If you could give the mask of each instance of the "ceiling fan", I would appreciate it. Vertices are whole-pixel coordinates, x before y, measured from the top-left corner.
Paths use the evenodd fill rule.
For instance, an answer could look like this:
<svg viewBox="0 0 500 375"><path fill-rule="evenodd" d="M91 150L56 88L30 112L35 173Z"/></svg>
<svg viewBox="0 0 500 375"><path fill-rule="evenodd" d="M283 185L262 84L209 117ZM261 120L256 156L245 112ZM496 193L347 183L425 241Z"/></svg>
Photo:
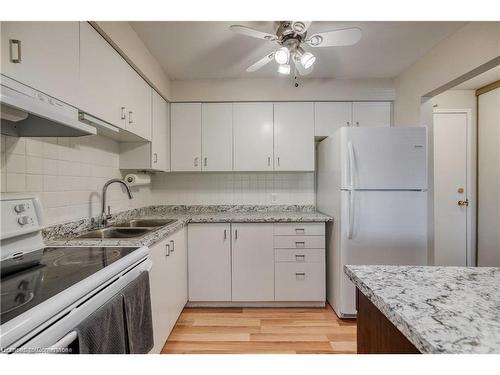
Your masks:
<svg viewBox="0 0 500 375"><path fill-rule="evenodd" d="M290 74L292 62L298 74L304 76L310 73L317 58L312 53L305 50L304 46L315 47L324 47L347 46L356 44L361 38L362 34L360 28L348 28L329 31L307 35L307 32L312 22L300 21L282 21L277 23L277 27L275 35L264 32L240 25L231 25L230 29L237 33L271 42L275 42L280 46L277 50L270 53L247 68L246 72L253 72L258 70L274 59L279 65L278 72L285 75Z"/></svg>

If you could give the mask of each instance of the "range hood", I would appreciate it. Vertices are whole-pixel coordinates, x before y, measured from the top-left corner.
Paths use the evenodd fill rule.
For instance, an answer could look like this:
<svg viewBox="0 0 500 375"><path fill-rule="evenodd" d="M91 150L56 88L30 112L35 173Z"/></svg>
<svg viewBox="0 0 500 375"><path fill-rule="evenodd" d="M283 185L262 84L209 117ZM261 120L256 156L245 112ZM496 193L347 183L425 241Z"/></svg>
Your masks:
<svg viewBox="0 0 500 375"><path fill-rule="evenodd" d="M6 135L20 137L76 137L96 134L97 132L95 127L79 121L78 113L77 109L59 100L9 78L1 74L0 99L1 134Z"/></svg>

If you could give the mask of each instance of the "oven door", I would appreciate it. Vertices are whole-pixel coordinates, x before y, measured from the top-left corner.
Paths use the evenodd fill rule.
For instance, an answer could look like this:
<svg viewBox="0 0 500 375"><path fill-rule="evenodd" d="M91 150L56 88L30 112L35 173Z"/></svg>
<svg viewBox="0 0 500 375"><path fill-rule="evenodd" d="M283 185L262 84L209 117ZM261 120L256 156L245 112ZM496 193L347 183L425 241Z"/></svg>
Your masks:
<svg viewBox="0 0 500 375"><path fill-rule="evenodd" d="M13 352L20 353L71 353L73 345L78 338L75 328L90 315L103 305L135 279L144 271L151 271L152 263L148 258L144 258L132 266L110 280L99 290L77 301L67 313L54 323L33 338L17 347Z"/></svg>

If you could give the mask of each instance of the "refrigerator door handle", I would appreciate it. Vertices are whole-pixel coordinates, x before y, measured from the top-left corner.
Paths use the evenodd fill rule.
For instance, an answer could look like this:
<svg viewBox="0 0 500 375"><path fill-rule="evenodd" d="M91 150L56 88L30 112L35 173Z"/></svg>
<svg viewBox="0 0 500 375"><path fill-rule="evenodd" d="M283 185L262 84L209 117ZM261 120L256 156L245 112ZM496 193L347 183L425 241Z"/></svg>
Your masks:
<svg viewBox="0 0 500 375"><path fill-rule="evenodd" d="M349 191L349 200L348 221L348 239L352 239L353 237L354 217L354 196L355 192L353 191Z"/></svg>
<svg viewBox="0 0 500 375"><path fill-rule="evenodd" d="M354 150L352 142L348 141L350 142L347 142L348 153L349 169L349 181L350 189L354 189L354 173L355 167L354 162L355 164L354 155Z"/></svg>

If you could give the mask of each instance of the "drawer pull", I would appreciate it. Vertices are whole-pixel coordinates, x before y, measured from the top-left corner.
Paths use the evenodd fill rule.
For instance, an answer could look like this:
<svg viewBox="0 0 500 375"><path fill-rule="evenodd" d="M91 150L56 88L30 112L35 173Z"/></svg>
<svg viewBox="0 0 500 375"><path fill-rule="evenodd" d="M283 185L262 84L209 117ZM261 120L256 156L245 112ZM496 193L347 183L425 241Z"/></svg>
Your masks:
<svg viewBox="0 0 500 375"><path fill-rule="evenodd" d="M303 228L295 228L295 233L298 234L305 234L305 229Z"/></svg>
<svg viewBox="0 0 500 375"><path fill-rule="evenodd" d="M305 272L296 272L295 275L296 275L296 279L299 280L305 280Z"/></svg>
<svg viewBox="0 0 500 375"><path fill-rule="evenodd" d="M296 241L295 244L297 248L300 247L302 248L305 247L305 242L303 241Z"/></svg>
<svg viewBox="0 0 500 375"><path fill-rule="evenodd" d="M304 262L305 260L305 254L296 254L295 257L296 261L299 261Z"/></svg>
<svg viewBox="0 0 500 375"><path fill-rule="evenodd" d="M165 256L170 256L170 246L171 245L167 244L164 246L166 247L166 251Z"/></svg>
<svg viewBox="0 0 500 375"><path fill-rule="evenodd" d="M174 240L170 240L170 251L173 252L174 252L175 249L174 248L175 244Z"/></svg>

